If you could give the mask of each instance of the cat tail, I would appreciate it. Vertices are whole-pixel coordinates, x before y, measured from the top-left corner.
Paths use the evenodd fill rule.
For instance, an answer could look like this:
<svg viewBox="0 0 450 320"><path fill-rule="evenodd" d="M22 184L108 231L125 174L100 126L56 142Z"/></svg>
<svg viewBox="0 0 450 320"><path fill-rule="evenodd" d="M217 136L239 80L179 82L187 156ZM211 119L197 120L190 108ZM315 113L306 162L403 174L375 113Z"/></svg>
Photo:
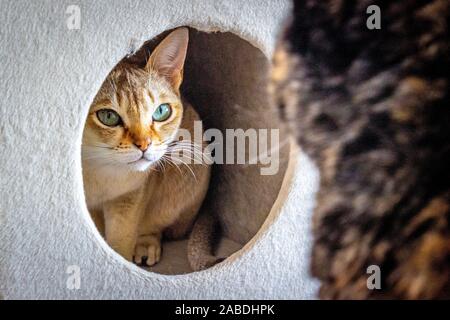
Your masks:
<svg viewBox="0 0 450 320"><path fill-rule="evenodd" d="M224 258L219 258L214 255L214 250L220 238L220 227L218 219L213 215L205 212L201 212L196 219L188 240L187 253L189 264L194 271L199 271L210 267L224 260Z"/></svg>

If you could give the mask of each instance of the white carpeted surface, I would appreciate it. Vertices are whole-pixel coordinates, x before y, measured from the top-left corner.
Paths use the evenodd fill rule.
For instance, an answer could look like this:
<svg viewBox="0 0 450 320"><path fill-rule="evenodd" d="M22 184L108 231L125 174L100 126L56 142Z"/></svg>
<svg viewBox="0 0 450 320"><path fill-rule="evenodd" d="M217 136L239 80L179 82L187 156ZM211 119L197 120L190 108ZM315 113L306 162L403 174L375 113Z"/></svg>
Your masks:
<svg viewBox="0 0 450 320"><path fill-rule="evenodd" d="M275 37L289 10L289 1L227 0L180 1L176 0L131 1L127 0L79 1L81 10L81 30L68 30L66 9L73 1L54 1L2 0L0 4L0 47L0 64L2 69L0 118L0 296L7 299L82 298L105 299L119 298L132 299L270 299L297 299L314 298L318 285L309 275L310 219L318 183L317 168L301 153L297 163L291 162L286 181L271 213L256 236L252 236L267 214L264 208L254 217L259 222L248 229L251 213L234 217L241 229L237 233L250 242L224 262L206 271L181 275L163 275L143 270L125 261L111 250L100 237L88 215L84 201L80 160L80 144L83 125L89 105L107 74L130 49L130 43L138 45L175 26L186 25L205 31L231 32L244 39L270 57L275 43ZM70 266L79 266L81 280L79 289L71 289L67 284ZM239 199L251 203L266 198L264 194L250 194ZM178 272L185 262L171 262L164 269ZM233 228L232 214L223 221ZM182 242L179 248L165 247L165 254L183 247ZM255 92L247 100L260 103ZM267 184L257 184L263 193ZM251 62L256 55L249 54L246 58ZM237 230L227 230L231 236ZM244 91L251 95L253 88Z"/></svg>

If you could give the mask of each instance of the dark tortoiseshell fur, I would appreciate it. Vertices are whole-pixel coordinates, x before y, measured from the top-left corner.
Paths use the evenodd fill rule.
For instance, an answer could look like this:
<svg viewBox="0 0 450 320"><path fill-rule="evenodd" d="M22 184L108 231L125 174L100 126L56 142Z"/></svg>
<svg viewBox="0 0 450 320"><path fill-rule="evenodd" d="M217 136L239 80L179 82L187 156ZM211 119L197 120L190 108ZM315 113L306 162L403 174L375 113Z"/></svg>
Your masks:
<svg viewBox="0 0 450 320"><path fill-rule="evenodd" d="M320 297L336 299L396 298L409 299L450 298L450 101L449 97L450 59L449 40L450 0L349 1L311 0L307 1L295 1L293 16L275 55L272 88L282 116L294 130L301 146L317 164L322 175L313 222L314 244L313 248L312 273L322 281ZM381 30L369 30L366 26L367 6L377 4L381 9ZM378 265L381 270L381 290L369 290L366 285L368 275L366 270L369 265Z"/></svg>

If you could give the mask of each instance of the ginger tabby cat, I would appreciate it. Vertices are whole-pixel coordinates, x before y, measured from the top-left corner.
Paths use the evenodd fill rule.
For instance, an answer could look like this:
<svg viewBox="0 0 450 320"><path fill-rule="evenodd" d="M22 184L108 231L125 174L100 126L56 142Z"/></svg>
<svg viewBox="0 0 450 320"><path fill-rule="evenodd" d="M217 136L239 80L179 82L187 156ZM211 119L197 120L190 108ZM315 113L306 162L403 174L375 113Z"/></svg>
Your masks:
<svg viewBox="0 0 450 320"><path fill-rule="evenodd" d="M189 40L188 28L179 28L168 35L151 54L144 69L125 63L119 63L108 76L91 106L84 130L82 148L83 177L88 208L96 225L110 246L127 260L150 266L155 264L161 259L161 241L163 235L175 239L185 237L192 227L208 188L211 167L204 164L194 164L186 165L168 156L172 152L183 151L192 156L201 156L202 147L195 146L189 141L177 141L177 133L181 127L192 132L194 123L199 117L192 107L183 102L179 89L182 82L183 70ZM188 256L193 269L202 269L215 263L215 258L209 253L210 247L201 242L209 239L209 228L196 226L201 234L192 235L189 245ZM207 226L212 224L208 216L200 220Z"/></svg>

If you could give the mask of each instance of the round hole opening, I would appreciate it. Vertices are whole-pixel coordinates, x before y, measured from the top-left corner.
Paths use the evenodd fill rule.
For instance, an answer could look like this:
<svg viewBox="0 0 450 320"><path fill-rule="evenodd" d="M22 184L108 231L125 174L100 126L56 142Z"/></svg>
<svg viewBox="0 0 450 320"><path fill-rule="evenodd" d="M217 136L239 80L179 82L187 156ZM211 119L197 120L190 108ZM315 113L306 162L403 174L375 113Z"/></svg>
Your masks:
<svg viewBox="0 0 450 320"><path fill-rule="evenodd" d="M235 34L227 32L208 33L189 28L189 41L183 73L183 79L180 89L182 99L191 105L199 115L204 130L214 129L222 133L223 163L211 165L211 176L205 197L201 204L200 211L209 214L215 214L218 219L221 230L220 235L216 234L217 241L214 254L218 257L227 257L241 249L257 234L278 198L289 160L289 146L287 133L278 120L278 116L270 101L267 91L268 74L270 62L260 50ZM161 257L158 263L151 267L143 266L146 270L163 274L185 274L193 271L187 260L187 235L182 239L168 240L163 236ZM137 51L121 60L118 65L126 63L139 68L145 68L149 58L158 46L174 30L169 30L142 45ZM109 245L108 237L105 233L104 205L94 207L89 203L98 203L103 201L92 201L90 192L86 186L93 173L92 169L86 170L86 154L84 147L87 131L86 127L83 136L83 173L86 199L90 213ZM114 182L105 180L103 184L97 182L97 188L111 187ZM236 135L244 134L244 150L240 148ZM108 121L115 121L114 114L102 115ZM256 148L257 157L252 159L252 142ZM105 128L105 135L114 135L113 129ZM88 116L98 116L98 112L91 111ZM117 196L123 186L117 185ZM239 159L239 153L243 150L245 154ZM88 161L96 161L94 156ZM102 87L108 82L108 76ZM106 107L109 101L103 101ZM165 175L162 169L159 174ZM102 143L99 148L105 147Z"/></svg>

